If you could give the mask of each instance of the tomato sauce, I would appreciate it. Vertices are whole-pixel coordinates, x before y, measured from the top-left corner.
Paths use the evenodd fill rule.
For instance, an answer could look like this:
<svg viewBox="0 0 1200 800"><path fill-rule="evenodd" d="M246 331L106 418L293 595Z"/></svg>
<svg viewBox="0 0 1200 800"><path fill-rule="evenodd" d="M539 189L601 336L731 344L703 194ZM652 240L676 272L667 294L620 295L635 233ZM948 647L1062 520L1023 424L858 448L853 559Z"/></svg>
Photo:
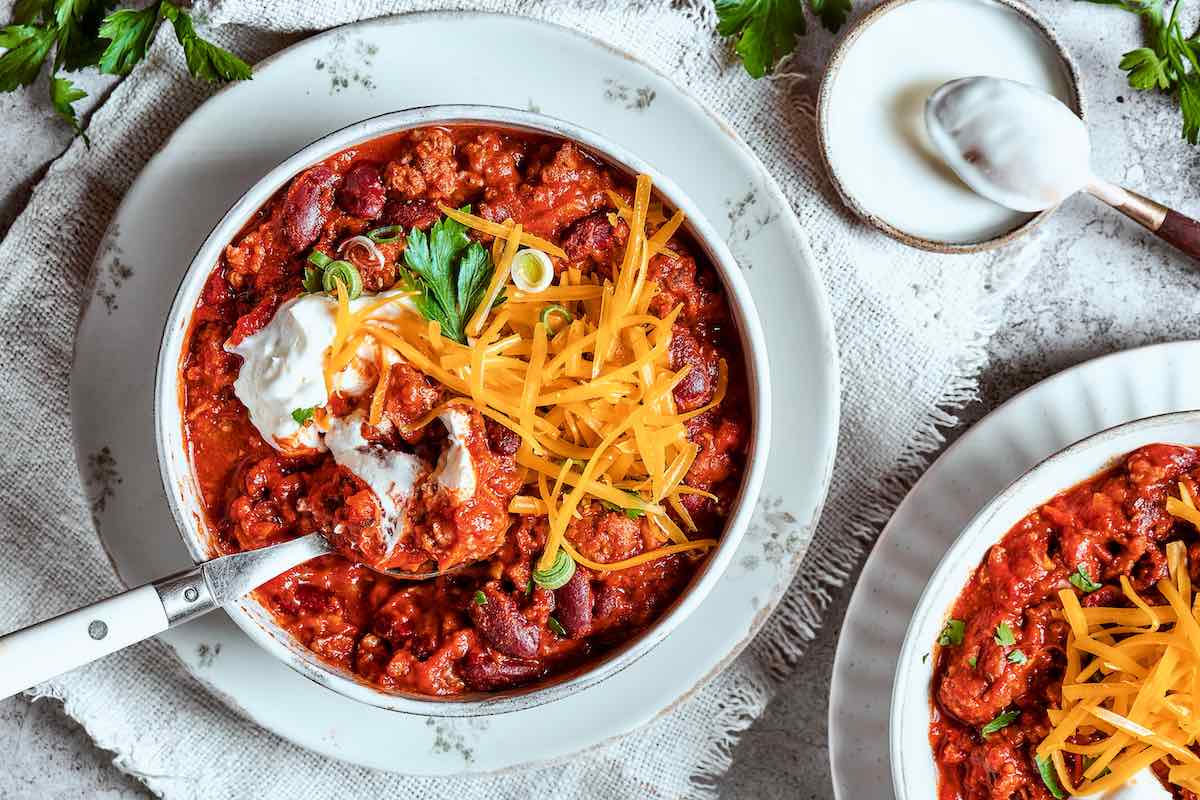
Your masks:
<svg viewBox="0 0 1200 800"><path fill-rule="evenodd" d="M1165 604L1154 584L1168 575L1164 546L1170 540L1188 541L1192 577L1200 574L1200 545L1191 526L1178 524L1166 510L1166 498L1182 483L1194 498L1200 485L1200 449L1156 443L1129 453L1116 466L1060 494L1024 517L989 551L952 608L951 620L962 622L961 633L936 650L929 738L939 770L939 800L1051 800L1052 795L1039 774L1034 751L1051 729L1046 709L1060 706L1068 626L1060 611L1059 591L1074 586L1083 606L1130 606L1118 582L1125 575L1139 594ZM1064 755L1073 780L1079 782L1085 767L1083 757L1068 753ZM1015 711L1012 722L986 734L982 732L989 723Z"/></svg>
<svg viewBox="0 0 1200 800"><path fill-rule="evenodd" d="M286 454L264 442L232 388L242 360L225 349L266 326L281 303L299 294L308 252L335 253L345 239L385 225L427 229L442 216L436 204L472 205L474 212L497 223L510 219L567 251L554 265L611 278L629 231L615 216L609 189L631 202L632 183L569 141L497 128L460 126L423 129L392 135L341 152L295 177L255 214L224 252L194 309L181 375L186 434L216 548L227 553L260 547L319 530L354 554L354 527L379 516L366 484L326 453ZM428 537L468 567L425 583L394 580L341 555L323 556L286 572L255 592L281 625L323 660L387 690L442 696L496 690L537 682L579 667L644 631L683 591L704 558L680 553L620 571L593 572L580 566L568 584L552 592L531 583L532 569L548 534L545 516L509 514L506 505L519 487L515 434L474 414L471 450L493 499L459 512L455 530L475 533L443 542L448 526L429 521ZM686 482L717 497L687 494L682 501L704 536L719 536L742 479L750 424L741 353L722 285L688 238L680 233L651 262L650 278L659 286L650 311L661 317L681 305L670 347L672 369L693 368L674 392L679 411L698 408L713 399L720 358L729 363L729 387L723 403L687 422L687 435L700 449ZM659 547L658 535L646 520L585 502L566 537L585 556L602 563L622 559ZM403 363L392 366L383 414L400 430L451 396L440 383ZM379 245L384 264L350 256L361 275L366 293L395 286L405 238ZM419 453L447 436L436 420L410 437L389 439L384 445ZM329 401L333 410L352 402L336 394Z"/></svg>

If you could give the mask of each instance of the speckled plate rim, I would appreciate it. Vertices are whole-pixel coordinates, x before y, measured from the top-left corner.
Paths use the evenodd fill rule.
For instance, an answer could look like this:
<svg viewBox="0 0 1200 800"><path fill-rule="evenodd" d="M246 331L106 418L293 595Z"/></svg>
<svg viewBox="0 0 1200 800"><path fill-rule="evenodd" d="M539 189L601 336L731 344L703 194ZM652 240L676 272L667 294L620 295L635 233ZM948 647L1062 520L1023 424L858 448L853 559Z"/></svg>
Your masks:
<svg viewBox="0 0 1200 800"><path fill-rule="evenodd" d="M993 410L953 442L917 481L884 527L860 574L841 625L831 677L828 718L828 742L834 797L838 800L896 796L882 793L880 787L893 788L893 769L889 752L891 703L902 645L913 613L928 582L949 547L983 507L1016 478L1057 451L1091 435L1126 422L1200 407L1200 376L1181 367L1200 359L1200 341L1191 340L1150 345L1099 356L1061 371L1020 392Z"/></svg>
<svg viewBox="0 0 1200 800"><path fill-rule="evenodd" d="M750 149L725 122L663 74L635 57L585 33L553 24L507 14L437 11L373 19L320 33L264 60L257 67L261 71L291 57L311 43L358 31L465 20L525 24L568 40L569 46L596 49L626 62L678 97L690 112L714 125L729 141L743 171L763 193L750 203L766 203L767 223L776 222L787 244L776 243L778 266L796 277L787 279L802 289L812 332L806 347L818 356L809 384L818 387L805 402L813 413L800 427L807 436L812 433L811 468L807 470L803 498L786 532L778 530L773 523L765 523L756 535L752 525L751 536L764 548L782 539L784 533L799 534L800 548L776 554L772 566L760 578L752 601L756 610L746 632L711 663L705 655L696 664L710 664L707 671L659 706L627 711L624 723L593 732L586 743L554 746L558 752L486 767L470 760L450 768L424 760L384 763L337 750L329 739L285 729L269 723L233 693L210 681L194 655L184 653L169 632L164 637L187 669L216 696L239 713L299 745L350 763L412 774L494 773L556 761L583 750L605 745L676 708L729 665L756 634L779 603L800 564L825 500L834 462L840 406L840 380L836 342L829 303L811 250L784 194ZM107 493L108 485L94 485L87 473L89 453L76 423L77 458L91 489ZM102 537L102 543L121 576L122 559ZM119 219L139 185L135 181L113 221ZM99 313L95 296L80 328L86 329L88 315ZM160 153L168 151L188 122L170 137ZM73 372L72 387L73 408L80 399ZM156 155L143 171L144 176L162 156ZM104 248L97 257L97 269L104 267ZM110 228L105 241L116 241L117 231ZM461 729L449 729L449 736L457 737ZM216 96L239 89L232 85ZM749 235L741 228L739 238ZM461 751L461 744L450 744Z"/></svg>
<svg viewBox="0 0 1200 800"><path fill-rule="evenodd" d="M895 8L920 0L888 0L873 9L850 27L833 51L818 90L817 111L817 129L818 143L826 173L844 204L857 216L872 227L909 246L942 254L959 254L979 252L1002 247L1031 232L1056 210L1057 206L1037 214L1005 233L976 242L946 242L915 235L896 227L866 209L845 186L838 174L831 156L828 109L842 63L860 36L873 24ZM1021 16L1053 46L1065 69L1072 96L1072 109L1086 122L1086 106L1080 74L1073 58L1051 25L1021 0L986 0L1010 8Z"/></svg>

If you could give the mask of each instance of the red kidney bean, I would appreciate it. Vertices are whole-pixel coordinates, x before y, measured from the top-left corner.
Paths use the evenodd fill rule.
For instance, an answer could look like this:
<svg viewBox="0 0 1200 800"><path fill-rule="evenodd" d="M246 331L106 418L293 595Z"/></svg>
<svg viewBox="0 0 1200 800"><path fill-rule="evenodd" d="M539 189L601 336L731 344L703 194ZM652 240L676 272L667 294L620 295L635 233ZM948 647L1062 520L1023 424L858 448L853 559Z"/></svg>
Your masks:
<svg viewBox="0 0 1200 800"><path fill-rule="evenodd" d="M321 165L309 169L295 178L288 189L281 207L280 226L285 243L295 252L305 249L317 239L333 204L333 185L337 177L329 167Z"/></svg>
<svg viewBox="0 0 1200 800"><path fill-rule="evenodd" d="M583 568L578 568L567 583L555 591L555 617L561 625L569 638L575 639L584 637L590 632L592 617L593 597L590 578Z"/></svg>
<svg viewBox="0 0 1200 800"><path fill-rule="evenodd" d="M392 200L387 203L383 211L382 221L389 225L399 225L406 229L416 228L427 229L441 217L441 213L435 204L427 200L420 200L404 201Z"/></svg>
<svg viewBox="0 0 1200 800"><path fill-rule="evenodd" d="M540 662L492 655L485 652L471 651L461 663L460 674L465 683L472 688L479 691L490 691L516 686L533 680L541 675L543 668Z"/></svg>
<svg viewBox="0 0 1200 800"><path fill-rule="evenodd" d="M495 581L484 586L482 593L487 602L479 605L474 599L469 601L469 614L478 633L498 652L520 658L531 658L537 654L540 640L540 629L523 616L514 599L502 591Z"/></svg>
<svg viewBox="0 0 1200 800"><path fill-rule="evenodd" d="M348 213L354 216L370 220L377 219L383 210L386 199L386 190L383 184L380 165L374 162L365 161L354 164L345 174L336 196L338 205Z"/></svg>
<svg viewBox="0 0 1200 800"><path fill-rule="evenodd" d="M676 325L673 329L669 350L671 369L678 370L690 365L690 371L676 387L673 392L679 411L686 412L702 406L712 398L718 374L718 356L712 348L702 343L686 328Z"/></svg>

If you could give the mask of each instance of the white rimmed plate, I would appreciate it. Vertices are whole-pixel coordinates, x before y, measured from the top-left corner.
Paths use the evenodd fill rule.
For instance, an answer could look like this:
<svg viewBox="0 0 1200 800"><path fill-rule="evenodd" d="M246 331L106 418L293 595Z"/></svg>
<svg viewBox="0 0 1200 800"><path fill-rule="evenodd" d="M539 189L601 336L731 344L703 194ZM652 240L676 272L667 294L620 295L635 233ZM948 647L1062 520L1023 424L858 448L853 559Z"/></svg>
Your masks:
<svg viewBox="0 0 1200 800"><path fill-rule="evenodd" d="M191 671L221 698L263 726L307 748L363 765L416 774L443 774L493 770L559 758L635 729L671 707L729 662L758 629L787 587L810 539L826 489L835 446L838 410L836 346L823 288L795 217L761 165L724 125L661 75L597 41L552 25L490 14L409 15L348 26L304 41L257 67L255 80L221 92L191 116L150 163L125 198L97 259L96 291L80 329L72 387L74 431L101 536L122 579L132 584L168 573L191 562L173 527L158 478L151 419L154 364L164 317L183 271L214 223L241 193L286 156L331 130L387 110L441 103L486 103L538 109L603 133L672 177L709 218L717 221L744 269L777 363L789 366L772 387L776 437L759 514L728 571L702 606L655 651L599 686L540 709L478 720L436 720L365 707L310 683L256 647L223 615L215 615L163 635ZM506 74L510 81L483 81L489 74ZM450 58L457 69L439 70Z"/></svg>
<svg viewBox="0 0 1200 800"><path fill-rule="evenodd" d="M841 800L891 797L893 765L889 756L889 711L895 675L911 666L899 662L902 641L923 590L945 552L980 509L999 492L1040 461L1074 442L1118 424L1158 414L1200 408L1200 375L1192 367L1200 356L1200 342L1191 341L1149 346L1093 359L1045 380L1000 406L951 445L923 476L894 513L863 569L844 620L833 670L829 717L830 755L835 796Z"/></svg>

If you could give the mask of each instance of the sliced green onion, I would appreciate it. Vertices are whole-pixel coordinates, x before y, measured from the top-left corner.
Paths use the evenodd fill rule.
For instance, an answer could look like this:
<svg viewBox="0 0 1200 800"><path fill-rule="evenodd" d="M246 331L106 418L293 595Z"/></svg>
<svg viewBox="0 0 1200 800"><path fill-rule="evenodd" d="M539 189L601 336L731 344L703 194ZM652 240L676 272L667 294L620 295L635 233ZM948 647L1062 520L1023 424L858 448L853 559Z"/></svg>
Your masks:
<svg viewBox="0 0 1200 800"><path fill-rule="evenodd" d="M1022 664L1027 663L1028 659L1021 649L1015 649L1008 654L1007 659L1010 663L1017 664Z"/></svg>
<svg viewBox="0 0 1200 800"><path fill-rule="evenodd" d="M981 734L985 736L995 733L1006 727L1019 717L1020 712L1014 709L1000 714L991 721L982 727Z"/></svg>
<svg viewBox="0 0 1200 800"><path fill-rule="evenodd" d="M1035 756L1035 761L1044 784L1056 800L1065 800L1067 794L1061 787L1058 780L1057 772L1050 758L1043 759Z"/></svg>
<svg viewBox="0 0 1200 800"><path fill-rule="evenodd" d="M574 321L574 315L560 304L552 304L543 309L540 315L540 321L550 330L550 319L554 316L560 316L565 324L569 324Z"/></svg>
<svg viewBox="0 0 1200 800"><path fill-rule="evenodd" d="M308 256L308 262L320 269L323 269L334 260L320 251L314 249Z"/></svg>
<svg viewBox="0 0 1200 800"><path fill-rule="evenodd" d="M575 572L576 566L574 560L563 550L559 548L553 564L548 570L535 570L532 577L534 582L543 588L553 590L561 587L569 581Z"/></svg>
<svg viewBox="0 0 1200 800"><path fill-rule="evenodd" d="M1010 627L1007 623L1002 621L997 626L994 635L994 640L998 645L1005 646L1010 646L1015 644L1015 637Z"/></svg>
<svg viewBox="0 0 1200 800"><path fill-rule="evenodd" d="M554 616L549 616L547 620L548 627L556 634L561 637L566 637L566 631L559 621Z"/></svg>
<svg viewBox="0 0 1200 800"><path fill-rule="evenodd" d="M322 279L323 273L321 269L316 267L306 265L304 268L304 275L302 281L302 285L306 292L311 293L319 293L323 291Z"/></svg>
<svg viewBox="0 0 1200 800"><path fill-rule="evenodd" d="M1103 587L1091 579L1085 564L1079 564L1075 572L1068 577L1069 582L1081 591L1085 593L1090 593L1098 590Z"/></svg>
<svg viewBox="0 0 1200 800"><path fill-rule="evenodd" d="M398 241L405 236L405 231L403 227L399 225L390 225L371 230L364 235L376 243L392 243Z"/></svg>
<svg viewBox="0 0 1200 800"><path fill-rule="evenodd" d="M474 601L476 605L486 605L488 601L486 595L480 590L476 590L474 593Z"/></svg>
<svg viewBox="0 0 1200 800"><path fill-rule="evenodd" d="M534 293L541 292L549 287L554 277L554 270L553 265L548 255L540 250L529 248L523 248L516 253L512 262L511 273L514 284L521 290Z"/></svg>
<svg viewBox="0 0 1200 800"><path fill-rule="evenodd" d="M322 284L325 290L331 292L336 291L336 281L340 280L346 287L348 295L351 300L358 298L362 291L362 279L357 269L347 261L339 260L330 262L326 267L322 279Z"/></svg>

